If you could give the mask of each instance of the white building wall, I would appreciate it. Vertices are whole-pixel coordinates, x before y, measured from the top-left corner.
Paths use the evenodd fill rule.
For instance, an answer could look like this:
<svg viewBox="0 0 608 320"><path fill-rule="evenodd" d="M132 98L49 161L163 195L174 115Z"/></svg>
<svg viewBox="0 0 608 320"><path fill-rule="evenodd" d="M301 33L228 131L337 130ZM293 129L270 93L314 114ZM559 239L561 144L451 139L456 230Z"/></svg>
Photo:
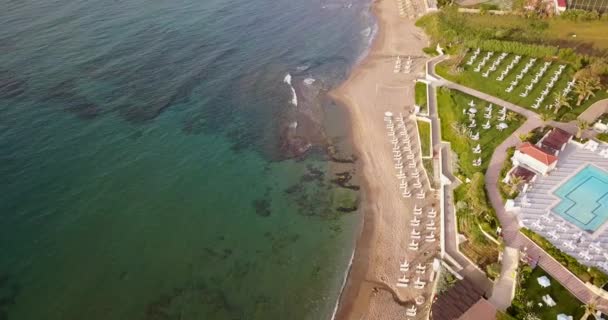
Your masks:
<svg viewBox="0 0 608 320"><path fill-rule="evenodd" d="M527 155L522 153L518 150L516 150L512 159L514 165L521 164L543 175L545 175L551 170L555 167L556 163L555 161L551 166L546 165L543 163Z"/></svg>

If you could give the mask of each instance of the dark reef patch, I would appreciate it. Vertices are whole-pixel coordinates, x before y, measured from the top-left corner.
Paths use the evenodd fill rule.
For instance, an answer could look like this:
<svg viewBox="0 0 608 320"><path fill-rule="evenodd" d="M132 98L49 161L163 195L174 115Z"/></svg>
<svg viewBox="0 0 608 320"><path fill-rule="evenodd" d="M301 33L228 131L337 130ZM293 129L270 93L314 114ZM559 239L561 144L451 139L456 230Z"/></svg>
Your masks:
<svg viewBox="0 0 608 320"><path fill-rule="evenodd" d="M270 204L271 206L271 201L268 199L258 199L253 201L253 205L256 213L259 216L263 217L267 217L271 215Z"/></svg>
<svg viewBox="0 0 608 320"><path fill-rule="evenodd" d="M14 98L20 95L25 92L27 86L26 82L18 78L16 74L10 71L4 70L0 70L0 97L5 99Z"/></svg>
<svg viewBox="0 0 608 320"><path fill-rule="evenodd" d="M237 306L229 301L229 297L221 290L212 288L204 283L200 283L191 287L175 288L169 292L160 296L146 306L144 320L164 320L187 319L244 319L244 312Z"/></svg>

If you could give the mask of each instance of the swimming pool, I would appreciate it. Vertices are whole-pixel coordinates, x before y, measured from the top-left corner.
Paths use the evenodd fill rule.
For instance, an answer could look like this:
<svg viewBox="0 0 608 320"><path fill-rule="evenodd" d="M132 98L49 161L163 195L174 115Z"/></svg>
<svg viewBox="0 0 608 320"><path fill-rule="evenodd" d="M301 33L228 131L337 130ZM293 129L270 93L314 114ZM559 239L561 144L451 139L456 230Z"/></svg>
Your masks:
<svg viewBox="0 0 608 320"><path fill-rule="evenodd" d="M596 231L608 218L608 173L592 165L588 165L567 181L553 193L562 200L552 209L555 213L584 230L592 232Z"/></svg>

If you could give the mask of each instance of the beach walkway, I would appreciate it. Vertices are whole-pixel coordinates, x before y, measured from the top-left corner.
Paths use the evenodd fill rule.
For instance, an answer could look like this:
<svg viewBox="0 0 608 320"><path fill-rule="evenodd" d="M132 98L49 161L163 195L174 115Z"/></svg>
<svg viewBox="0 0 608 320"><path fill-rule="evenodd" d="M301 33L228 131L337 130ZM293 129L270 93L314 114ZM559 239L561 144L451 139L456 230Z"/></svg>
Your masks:
<svg viewBox="0 0 608 320"><path fill-rule="evenodd" d="M529 256L538 258L538 265L558 281L582 302L586 304L595 303L598 309L604 313L608 313L608 299L598 294L594 289L583 282L536 244L519 232L520 227L516 217L505 210L503 201L498 189L498 181L503 163L507 161L506 157L508 148L516 146L520 143L519 134L527 133L544 124L539 115L534 112L503 100L478 91L452 82L437 75L434 68L436 64L446 59L446 57L439 57L429 61L427 65L427 79L436 85L440 85L466 93L521 114L527 117L527 121L494 150L485 177L487 195L501 223L503 238L506 245L503 257L510 255L513 251L524 252ZM497 283L496 293L491 300L499 310L510 304L511 297L507 293L508 282L514 283L514 279L508 271L513 268L509 260L503 269ZM546 124L563 129L574 134L578 130L574 122L567 123L551 121ZM593 108L599 110L605 107L602 103ZM583 136L588 136L592 134L588 129Z"/></svg>
<svg viewBox="0 0 608 320"><path fill-rule="evenodd" d="M468 279L480 290L488 296L492 293L492 283L481 270L458 250L459 238L452 194L454 189L461 183L455 178L452 171L452 160L450 145L441 141L441 130L437 108L436 95L437 86L432 81L427 87L427 92L429 111L429 116L432 126L432 137L434 154L441 154L441 173L445 178L449 179L452 183L443 186L444 204L444 219L445 253L448 255L447 262L453 265L460 275Z"/></svg>

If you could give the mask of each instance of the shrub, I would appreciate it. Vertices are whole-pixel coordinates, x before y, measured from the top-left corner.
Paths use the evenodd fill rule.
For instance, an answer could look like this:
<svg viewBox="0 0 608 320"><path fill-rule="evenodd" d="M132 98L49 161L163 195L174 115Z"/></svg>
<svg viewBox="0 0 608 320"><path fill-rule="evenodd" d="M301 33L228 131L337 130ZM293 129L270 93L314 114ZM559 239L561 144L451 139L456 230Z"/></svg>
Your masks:
<svg viewBox="0 0 608 320"><path fill-rule="evenodd" d="M500 275L500 265L496 262L491 264L486 267L486 273L490 278L495 279L499 277Z"/></svg>

